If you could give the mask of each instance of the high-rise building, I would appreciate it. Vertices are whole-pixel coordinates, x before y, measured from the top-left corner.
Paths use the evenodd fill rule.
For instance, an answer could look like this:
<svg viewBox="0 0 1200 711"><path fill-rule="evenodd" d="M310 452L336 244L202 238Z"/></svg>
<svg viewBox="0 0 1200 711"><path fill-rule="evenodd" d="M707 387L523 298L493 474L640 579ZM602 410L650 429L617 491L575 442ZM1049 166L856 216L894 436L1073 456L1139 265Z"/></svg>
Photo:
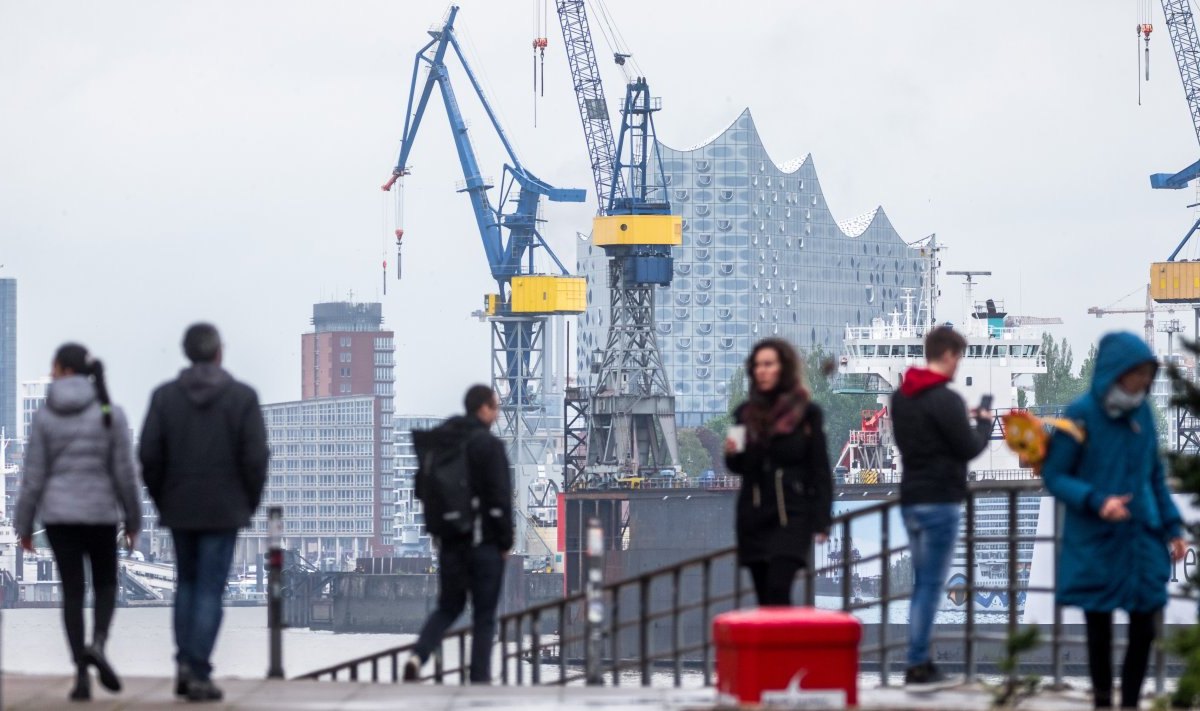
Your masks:
<svg viewBox="0 0 1200 711"><path fill-rule="evenodd" d="M880 207L847 221L837 222L826 203L811 156L778 167L767 154L748 109L720 134L692 148L681 150L657 144L672 210L683 217L683 244L673 249L675 275L672 285L656 289L655 313L658 342L675 397L677 423L682 427L698 426L728 411L727 384L757 339L781 336L803 350L818 348L832 355L840 352L846 325L869 325L873 319L901 309L905 289L920 290L929 259L901 239ZM606 260L603 250L581 241L578 250L578 272L588 278L587 312L579 318L578 360L582 374L606 339L608 308Z"/></svg>
<svg viewBox="0 0 1200 711"><path fill-rule="evenodd" d="M33 418L37 411L45 404L48 388L51 381L50 377L44 377L29 381L21 382L21 429L19 433L15 432L9 434L14 438L19 436L23 442L29 439Z"/></svg>
<svg viewBox="0 0 1200 711"><path fill-rule="evenodd" d="M17 405L17 280L12 278L0 278L0 425L9 439L18 439L22 434L18 426Z"/></svg>
<svg viewBox="0 0 1200 711"><path fill-rule="evenodd" d="M264 501L244 539L238 558L254 561L266 548L266 507L278 505L284 507L285 545L324 567L343 569L348 560L359 557L389 557L393 554L395 478L393 444L394 333L382 329L382 309L379 303L336 302L313 305L313 332L302 334L302 400L262 406L272 455Z"/></svg>
<svg viewBox="0 0 1200 711"><path fill-rule="evenodd" d="M382 307L380 303L335 302L314 304L312 322L315 331L302 335L302 398L337 397L349 395L378 395L389 399L393 396L394 378L394 332L382 329Z"/></svg>
<svg viewBox="0 0 1200 711"><path fill-rule="evenodd" d="M395 444L394 452L396 493L394 532L394 551L396 556L426 556L432 553L431 540L424 526L424 514L422 502L416 499L414 485L418 462L412 442L412 429L426 430L434 428L443 422L443 418L423 416L397 416L393 419Z"/></svg>

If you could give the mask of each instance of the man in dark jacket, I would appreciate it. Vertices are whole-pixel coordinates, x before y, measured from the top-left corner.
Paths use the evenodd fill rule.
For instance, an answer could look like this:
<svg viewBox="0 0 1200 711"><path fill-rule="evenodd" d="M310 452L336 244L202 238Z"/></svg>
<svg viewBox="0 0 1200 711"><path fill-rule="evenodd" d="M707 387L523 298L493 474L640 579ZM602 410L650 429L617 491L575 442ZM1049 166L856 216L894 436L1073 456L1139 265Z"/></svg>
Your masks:
<svg viewBox="0 0 1200 711"><path fill-rule="evenodd" d="M468 390L464 399L466 415L453 418L415 442L420 460L416 488L423 489L421 479L430 475L426 468L426 450L465 445L470 488L476 513L472 532L456 537L435 537L439 559L439 597L436 609L427 620L404 670L405 681L418 681L422 666L439 646L446 632L463 611L469 593L473 610L473 628L469 678L472 683L489 684L491 651L506 556L513 544L513 491L508 461L503 443L488 431L498 417L499 405L495 392L487 386L475 385Z"/></svg>
<svg viewBox="0 0 1200 711"><path fill-rule="evenodd" d="M931 690L948 685L952 682L935 667L929 654L929 642L938 602L949 569L957 537L961 506L967 495L966 475L968 462L986 449L992 424L991 412L975 411L973 424L963 399L949 388L966 347L966 340L949 326L934 328L925 337L926 368L911 367L904 375L899 389L893 394L891 411L895 440L901 456L902 478L900 493L902 517L908 533L915 580L910 605L906 687L915 690Z"/></svg>
<svg viewBox="0 0 1200 711"><path fill-rule="evenodd" d="M186 331L182 347L192 366L182 371L178 378L154 390L141 436L140 451L143 479L159 511L161 524L172 530L177 570L174 622L178 670L176 694L197 701L220 700L223 692L212 683L210 659L222 618L222 600L239 528L247 526L259 503L266 480L269 455L264 422L256 392L221 368L222 348L218 331L210 324L195 324Z"/></svg>

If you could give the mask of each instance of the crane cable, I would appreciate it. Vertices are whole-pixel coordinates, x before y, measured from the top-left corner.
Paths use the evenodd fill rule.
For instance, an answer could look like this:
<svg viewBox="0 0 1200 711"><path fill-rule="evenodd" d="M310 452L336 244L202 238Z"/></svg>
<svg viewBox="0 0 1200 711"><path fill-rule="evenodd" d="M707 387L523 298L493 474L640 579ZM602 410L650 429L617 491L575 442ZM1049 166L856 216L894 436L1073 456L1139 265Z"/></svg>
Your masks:
<svg viewBox="0 0 1200 711"><path fill-rule="evenodd" d="M1143 61L1143 53L1145 58L1144 63L1144 80L1148 82L1150 78L1150 57L1149 43L1151 34L1153 30L1153 0L1138 0L1138 22L1136 26L1136 38L1141 40L1141 46L1137 46L1138 62L1138 105L1140 106L1142 101Z"/></svg>

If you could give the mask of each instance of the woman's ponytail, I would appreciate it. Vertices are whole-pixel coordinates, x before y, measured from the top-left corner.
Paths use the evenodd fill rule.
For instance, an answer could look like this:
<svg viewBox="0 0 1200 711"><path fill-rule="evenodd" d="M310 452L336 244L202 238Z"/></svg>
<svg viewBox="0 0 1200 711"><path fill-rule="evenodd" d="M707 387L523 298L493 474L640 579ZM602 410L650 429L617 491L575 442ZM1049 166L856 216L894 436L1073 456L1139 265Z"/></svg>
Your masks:
<svg viewBox="0 0 1200 711"><path fill-rule="evenodd" d="M101 409L104 424L106 428L111 428L112 422L112 409L110 397L107 388L102 361L89 356L87 358L87 375L91 376Z"/></svg>

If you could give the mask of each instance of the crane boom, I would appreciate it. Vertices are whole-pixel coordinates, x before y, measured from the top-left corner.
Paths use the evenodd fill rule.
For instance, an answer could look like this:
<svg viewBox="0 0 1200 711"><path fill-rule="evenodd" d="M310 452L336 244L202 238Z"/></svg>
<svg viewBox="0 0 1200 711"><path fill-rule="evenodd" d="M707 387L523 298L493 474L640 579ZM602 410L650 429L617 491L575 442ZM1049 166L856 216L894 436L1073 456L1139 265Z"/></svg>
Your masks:
<svg viewBox="0 0 1200 711"><path fill-rule="evenodd" d="M564 40L564 45L571 74L593 175L599 214L605 214L609 197L614 191L623 195L622 177L614 168L615 145L613 132L595 51L590 32L584 0L557 0L556 5Z"/></svg>
<svg viewBox="0 0 1200 711"><path fill-rule="evenodd" d="M1200 42L1191 8L1191 0L1162 0L1165 20L1173 47L1192 121L1195 134L1200 142ZM1158 189L1182 189L1200 174L1200 160L1174 174L1159 173L1151 176L1152 187Z"/></svg>
<svg viewBox="0 0 1200 711"><path fill-rule="evenodd" d="M542 247L564 275L568 273L537 229L537 209L542 195L555 202L582 202L587 198L585 190L555 188L536 177L522 165L462 51L455 34L454 23L459 8L453 5L442 28L429 31L433 39L421 48L415 57L399 158L390 178L382 187L388 191L398 178L409 173L408 161L433 89L437 87L443 99L464 178L460 191L468 195L492 276L500 287L500 294L503 298L513 277L533 273L533 250ZM458 59L510 161L504 166L499 198L495 207L489 200L488 192L493 186L482 175L471 138L449 75L446 58L451 49ZM428 66L428 75L418 95L417 84L421 66ZM513 203L516 207L507 213L503 208ZM506 228L509 234L506 244L503 232Z"/></svg>

